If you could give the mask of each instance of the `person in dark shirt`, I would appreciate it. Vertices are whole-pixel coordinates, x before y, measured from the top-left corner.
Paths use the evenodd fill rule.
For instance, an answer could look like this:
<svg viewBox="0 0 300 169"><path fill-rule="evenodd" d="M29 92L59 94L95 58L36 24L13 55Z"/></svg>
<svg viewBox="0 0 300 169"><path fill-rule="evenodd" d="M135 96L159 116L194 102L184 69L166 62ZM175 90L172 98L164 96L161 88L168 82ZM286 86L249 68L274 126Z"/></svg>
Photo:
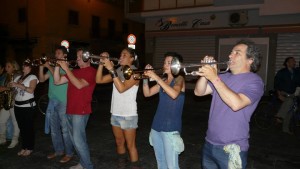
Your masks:
<svg viewBox="0 0 300 169"><path fill-rule="evenodd" d="M291 134L290 130L289 129L289 124L291 116L291 113L288 113L290 107L293 103L293 96L296 90L296 89L300 84L300 76L299 72L300 71L295 68L296 64L296 61L294 57L287 57L284 62L283 64L285 67L278 71L275 77L274 83L274 87L276 91L278 98L278 99L282 101L282 104L276 116L277 117L283 120L283 124L282 128L283 132L285 132Z"/></svg>

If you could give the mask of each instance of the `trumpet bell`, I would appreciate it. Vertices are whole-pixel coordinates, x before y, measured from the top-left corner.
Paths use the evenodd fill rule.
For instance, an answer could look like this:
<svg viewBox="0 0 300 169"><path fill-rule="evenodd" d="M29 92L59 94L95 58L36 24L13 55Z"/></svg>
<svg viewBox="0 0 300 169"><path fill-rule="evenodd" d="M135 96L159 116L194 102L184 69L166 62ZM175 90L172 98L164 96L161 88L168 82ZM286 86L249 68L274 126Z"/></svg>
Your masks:
<svg viewBox="0 0 300 169"><path fill-rule="evenodd" d="M130 68L130 66L126 65L123 67L123 75L126 80L129 80L133 74L134 73L133 69Z"/></svg>
<svg viewBox="0 0 300 169"><path fill-rule="evenodd" d="M171 62L171 73L174 75L178 75L181 69L181 64L179 60L177 59L179 58L173 57L173 58Z"/></svg>
<svg viewBox="0 0 300 169"><path fill-rule="evenodd" d="M82 60L85 62L87 62L91 55L89 51L84 51L82 55Z"/></svg>
<svg viewBox="0 0 300 169"><path fill-rule="evenodd" d="M85 63L86 62L90 59L90 62L93 64L103 64L100 62L101 56L97 56L92 54L88 51L84 51L82 55L82 59Z"/></svg>
<svg viewBox="0 0 300 169"><path fill-rule="evenodd" d="M39 59L42 64L45 64L48 60L47 56L46 56L44 53L40 59Z"/></svg>

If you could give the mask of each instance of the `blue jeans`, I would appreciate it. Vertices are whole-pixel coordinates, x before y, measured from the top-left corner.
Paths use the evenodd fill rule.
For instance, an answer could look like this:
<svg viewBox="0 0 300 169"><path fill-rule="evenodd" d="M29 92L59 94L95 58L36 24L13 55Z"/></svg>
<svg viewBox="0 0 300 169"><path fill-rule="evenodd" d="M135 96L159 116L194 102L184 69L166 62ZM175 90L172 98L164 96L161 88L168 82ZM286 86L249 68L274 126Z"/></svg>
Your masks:
<svg viewBox="0 0 300 169"><path fill-rule="evenodd" d="M60 154L64 153L69 156L73 156L73 146L70 135L69 134L67 123L66 106L66 104L56 99L50 99L48 105L46 113L50 115L49 124L50 122L51 135L53 146L56 154Z"/></svg>
<svg viewBox="0 0 300 169"><path fill-rule="evenodd" d="M13 125L12 118L10 117L7 122L7 127L6 131L7 129L6 134L6 138L10 140L13 138L14 126Z"/></svg>
<svg viewBox="0 0 300 169"><path fill-rule="evenodd" d="M203 169L227 169L228 167L229 158L229 154L224 151L223 148L224 146L217 145L213 145L206 141L204 144L204 145L202 153L202 165ZM240 154L241 159L242 163L242 168L245 169L246 169L248 151L241 151Z"/></svg>
<svg viewBox="0 0 300 169"><path fill-rule="evenodd" d="M84 168L89 169L93 169L93 164L91 163L90 156L89 148L87 142L85 129L89 118L89 115L73 115L69 114L67 115L68 119L68 126L72 141L75 148L79 157L80 161L80 163Z"/></svg>
<svg viewBox="0 0 300 169"><path fill-rule="evenodd" d="M170 139L167 135L168 132L158 132L152 129L151 128L150 138L150 142L151 142L155 152L155 155L157 163L157 168L160 169L179 169L178 159L179 153L175 151L174 146L170 143Z"/></svg>

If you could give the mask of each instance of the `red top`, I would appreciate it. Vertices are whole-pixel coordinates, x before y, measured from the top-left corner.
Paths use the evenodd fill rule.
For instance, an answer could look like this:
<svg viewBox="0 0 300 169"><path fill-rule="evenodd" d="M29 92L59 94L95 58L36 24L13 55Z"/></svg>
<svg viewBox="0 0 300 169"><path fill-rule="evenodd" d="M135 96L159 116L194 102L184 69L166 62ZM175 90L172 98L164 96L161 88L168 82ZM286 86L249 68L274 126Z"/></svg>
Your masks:
<svg viewBox="0 0 300 169"><path fill-rule="evenodd" d="M69 80L67 94L67 108L66 110L67 114L85 115L88 114L92 113L91 103L92 99L92 96L96 83L95 79L96 75L96 70L92 67L85 67L87 68L75 69L72 71L75 77L79 79L83 79L87 81L89 85L81 89L77 89L70 81L70 80L67 75L65 77Z"/></svg>

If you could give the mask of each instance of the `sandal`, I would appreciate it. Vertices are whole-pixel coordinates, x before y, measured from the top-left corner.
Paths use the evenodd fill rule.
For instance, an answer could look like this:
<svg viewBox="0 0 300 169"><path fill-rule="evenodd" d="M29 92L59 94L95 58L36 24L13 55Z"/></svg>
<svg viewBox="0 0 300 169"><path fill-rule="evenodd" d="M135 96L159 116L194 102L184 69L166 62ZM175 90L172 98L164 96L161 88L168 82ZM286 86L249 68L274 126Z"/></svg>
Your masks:
<svg viewBox="0 0 300 169"><path fill-rule="evenodd" d="M27 150L23 149L16 154L19 156L23 155L26 151Z"/></svg>
<svg viewBox="0 0 300 169"><path fill-rule="evenodd" d="M21 155L24 157L30 156L32 152L32 150L27 150Z"/></svg>

